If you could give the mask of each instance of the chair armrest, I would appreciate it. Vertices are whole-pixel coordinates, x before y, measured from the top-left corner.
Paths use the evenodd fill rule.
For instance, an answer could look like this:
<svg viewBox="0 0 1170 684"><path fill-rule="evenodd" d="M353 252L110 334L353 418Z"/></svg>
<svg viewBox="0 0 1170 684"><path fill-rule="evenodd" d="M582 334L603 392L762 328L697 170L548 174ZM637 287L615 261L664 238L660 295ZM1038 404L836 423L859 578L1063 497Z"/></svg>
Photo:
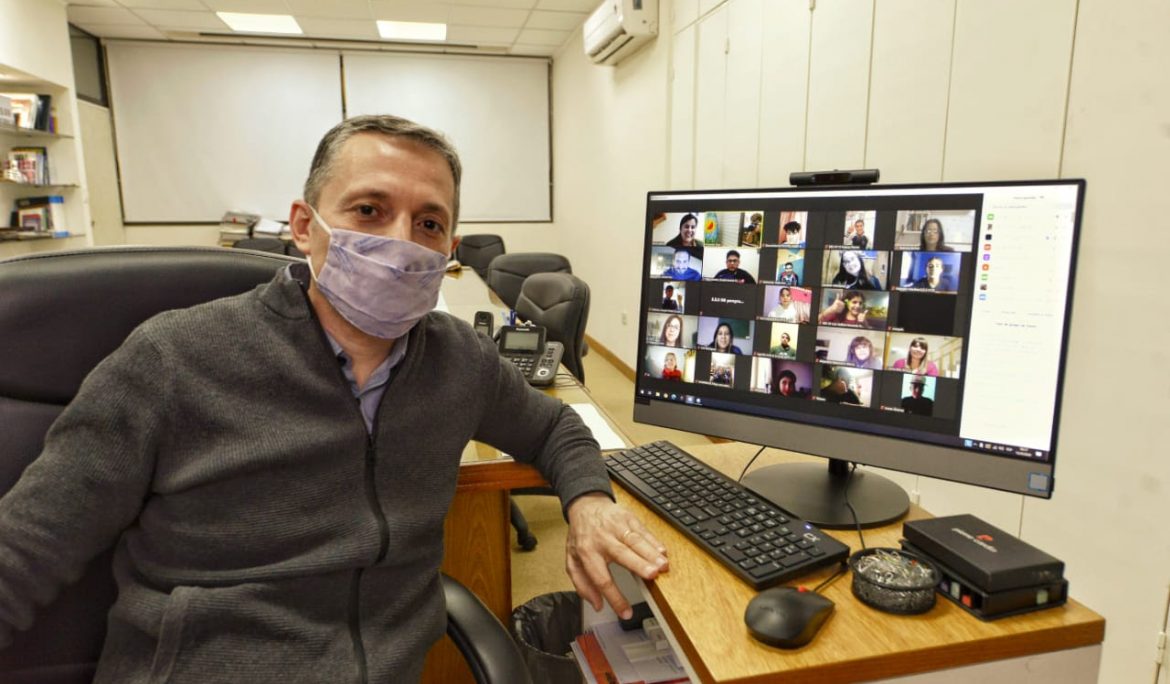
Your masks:
<svg viewBox="0 0 1170 684"><path fill-rule="evenodd" d="M465 658L476 681L481 684L501 683L514 684L531 684L530 674L518 648L507 630L479 599L476 595L456 580L444 574L441 578L447 606L447 633Z"/></svg>

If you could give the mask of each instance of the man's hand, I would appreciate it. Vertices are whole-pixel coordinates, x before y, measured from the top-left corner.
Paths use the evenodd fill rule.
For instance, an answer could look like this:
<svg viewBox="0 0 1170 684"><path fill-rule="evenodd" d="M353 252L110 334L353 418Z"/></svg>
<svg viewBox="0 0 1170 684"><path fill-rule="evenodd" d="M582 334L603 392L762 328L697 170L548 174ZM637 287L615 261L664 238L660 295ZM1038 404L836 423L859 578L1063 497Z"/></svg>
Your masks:
<svg viewBox="0 0 1170 684"><path fill-rule="evenodd" d="M643 579L651 580L668 570L667 550L630 512L615 503L602 493L590 493L574 499L568 509L569 528L566 546L566 569L579 594L597 610L601 610L603 597L623 620L633 616L630 604L618 589L608 569L608 562L616 562Z"/></svg>

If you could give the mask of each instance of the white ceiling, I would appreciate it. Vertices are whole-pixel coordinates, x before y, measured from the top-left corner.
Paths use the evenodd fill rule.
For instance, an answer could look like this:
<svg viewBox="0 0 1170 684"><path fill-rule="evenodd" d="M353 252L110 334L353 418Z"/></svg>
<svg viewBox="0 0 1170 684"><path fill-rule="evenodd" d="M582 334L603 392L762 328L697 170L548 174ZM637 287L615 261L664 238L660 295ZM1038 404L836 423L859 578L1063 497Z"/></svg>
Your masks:
<svg viewBox="0 0 1170 684"><path fill-rule="evenodd" d="M372 41L391 47L394 43L380 39L375 20L387 20L447 23L447 44L462 50L470 48L485 52L522 55L551 55L581 26L588 14L600 4L600 0L67 0L69 22L99 37L164 40L223 40L237 35L215 15L216 11L294 15L305 36L270 36L273 40L320 44L325 41ZM246 42L262 42L250 36Z"/></svg>

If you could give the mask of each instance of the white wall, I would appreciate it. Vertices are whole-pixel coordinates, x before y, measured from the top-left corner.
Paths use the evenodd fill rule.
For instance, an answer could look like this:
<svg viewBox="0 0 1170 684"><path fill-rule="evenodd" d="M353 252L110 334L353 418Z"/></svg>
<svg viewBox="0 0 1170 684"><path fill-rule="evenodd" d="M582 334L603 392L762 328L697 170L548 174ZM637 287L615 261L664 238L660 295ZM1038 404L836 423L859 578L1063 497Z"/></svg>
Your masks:
<svg viewBox="0 0 1170 684"><path fill-rule="evenodd" d="M1170 587L1170 468L1162 454L1170 440L1170 354L1166 350L1170 321L1155 313L1162 268L1144 268L1143 249L1160 245L1170 207L1165 160L1170 158L1170 91L1164 84L1170 65L1170 4L1162 0L1079 0L936 0L819 0L811 13L807 0L662 0L660 24L664 31L652 45L613 69L589 65L574 39L554 59L554 149L557 233L561 247L593 289L589 334L634 366L637 323L622 324L622 313L637 311L640 291L637 279L646 191L670 188L742 186L746 170L757 169L746 181L761 186L785 185L788 171L878 166L885 182L1083 177L1088 181L1053 500L1044 501L908 476L898 480L921 494L923 506L934 513L973 512L1066 560L1073 595L1108 619L1100 682L1149 682L1155 679L1154 647Z"/></svg>
<svg viewBox="0 0 1170 684"><path fill-rule="evenodd" d="M116 180L117 168L114 150L112 121L109 108L84 101L78 101L79 125L84 153L92 222L91 232L94 245L120 245L126 242L122 218L122 207L119 189Z"/></svg>
<svg viewBox="0 0 1170 684"><path fill-rule="evenodd" d="M53 0L0 0L0 60L0 64L15 68L39 78L69 89L73 89L73 70L64 3Z"/></svg>

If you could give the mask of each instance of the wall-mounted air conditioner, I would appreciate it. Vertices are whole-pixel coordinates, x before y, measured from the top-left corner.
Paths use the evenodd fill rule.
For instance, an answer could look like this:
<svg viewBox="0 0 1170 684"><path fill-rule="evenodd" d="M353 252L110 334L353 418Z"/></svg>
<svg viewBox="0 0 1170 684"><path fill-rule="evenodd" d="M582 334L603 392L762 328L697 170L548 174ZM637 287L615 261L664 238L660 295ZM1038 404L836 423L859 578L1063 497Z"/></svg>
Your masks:
<svg viewBox="0 0 1170 684"><path fill-rule="evenodd" d="M590 15L583 25L584 49L586 56L596 64L614 65L636 50L656 35L658 28L658 0L606 0Z"/></svg>

